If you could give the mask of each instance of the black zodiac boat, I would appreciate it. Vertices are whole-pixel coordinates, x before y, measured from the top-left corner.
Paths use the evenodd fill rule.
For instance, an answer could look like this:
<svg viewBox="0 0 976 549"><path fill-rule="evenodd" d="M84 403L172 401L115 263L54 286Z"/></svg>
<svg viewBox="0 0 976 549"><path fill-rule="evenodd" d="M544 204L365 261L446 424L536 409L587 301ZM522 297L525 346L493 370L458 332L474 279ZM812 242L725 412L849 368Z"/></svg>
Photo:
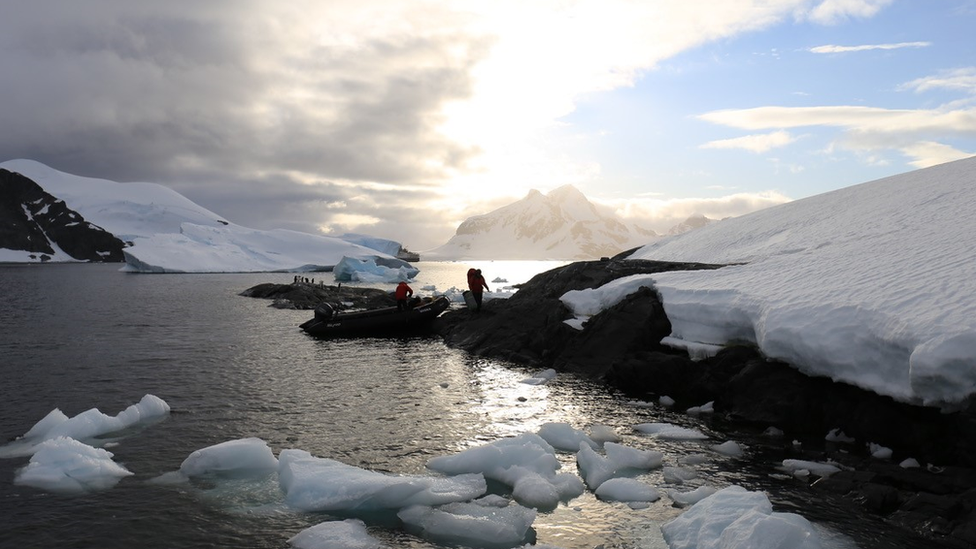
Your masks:
<svg viewBox="0 0 976 549"><path fill-rule="evenodd" d="M434 298L425 298L415 302L412 307L401 311L396 306L352 312L337 312L326 302L316 308L313 318L301 324L300 328L310 335L318 337L340 337L385 336L418 333L430 328L432 320L449 307L449 300L442 296Z"/></svg>

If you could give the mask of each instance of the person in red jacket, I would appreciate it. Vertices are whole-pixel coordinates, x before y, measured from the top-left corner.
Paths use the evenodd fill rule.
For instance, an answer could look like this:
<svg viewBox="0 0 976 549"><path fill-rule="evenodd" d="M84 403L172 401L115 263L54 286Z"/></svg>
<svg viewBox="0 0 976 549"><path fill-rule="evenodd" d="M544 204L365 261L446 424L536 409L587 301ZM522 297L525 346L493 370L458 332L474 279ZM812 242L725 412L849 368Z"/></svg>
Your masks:
<svg viewBox="0 0 976 549"><path fill-rule="evenodd" d="M413 295L413 291L405 282L401 281L396 288L395 292L395 296L397 303L397 307L399 311L403 311L407 309L407 298Z"/></svg>
<svg viewBox="0 0 976 549"><path fill-rule="evenodd" d="M472 269L474 268L468 270L467 276L468 278L468 286L476 303L476 312L481 310L483 295L483 290L490 291L480 269Z"/></svg>

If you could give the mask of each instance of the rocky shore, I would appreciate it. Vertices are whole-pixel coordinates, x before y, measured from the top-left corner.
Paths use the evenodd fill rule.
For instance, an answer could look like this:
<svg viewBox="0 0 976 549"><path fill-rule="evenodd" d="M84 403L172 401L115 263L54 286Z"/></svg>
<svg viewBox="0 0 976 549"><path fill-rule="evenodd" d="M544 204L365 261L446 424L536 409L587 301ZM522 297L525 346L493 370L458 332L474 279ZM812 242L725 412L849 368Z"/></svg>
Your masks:
<svg viewBox="0 0 976 549"><path fill-rule="evenodd" d="M480 314L463 309L449 310L435 320L433 327L446 343L476 355L502 359L530 367L551 368L594 378L635 398L652 401L665 395L673 399L677 410L714 402L713 423L730 436L749 441L756 452L835 464L841 470L829 476L795 480L822 500L834 498L858 506L893 529L918 538L923 548L927 539L943 547L976 548L976 407L972 402L953 413L907 404L825 378L808 377L786 364L764 358L754 346L729 346L711 358L693 362L686 353L659 344L672 330L657 293L645 287L588 321L580 331L563 322L573 316L558 298L568 291L595 288L622 276L679 270L718 269L719 265L625 260L618 258L574 263L535 276L508 299L487 300ZM296 282L292 284L261 284L244 291L241 295L272 300L272 307L313 310L320 302L341 303L347 308L376 308L395 304L391 295L383 290ZM892 449L890 460L871 457L868 442ZM826 440L827 432L841 430L848 440ZM910 469L899 464L910 457L920 465ZM780 436L763 436L772 427Z"/></svg>
<svg viewBox="0 0 976 549"><path fill-rule="evenodd" d="M673 398L676 410L714 402L715 415L728 429L756 435L771 427L781 431L782 446L800 442L797 458L838 463L842 471L821 479L811 475L809 489L854 501L892 526L951 547L976 547L976 408L971 402L960 411L946 414L937 409L909 405L825 378L812 378L783 363L765 359L754 346L730 346L709 359L693 361L684 353L659 344L672 330L657 294L645 288L588 321L581 332L562 322L572 316L559 299L566 291L598 287L614 279L632 274L694 269L715 269L721 266L647 261L624 261L617 259L575 263L535 276L508 300L488 300L480 314L464 310L448 311L436 320L434 327L447 344L481 356L499 358L529 366L576 373L598 379L638 399L654 400L663 395ZM885 460L870 457L868 442L892 449L892 458ZM838 428L850 442L826 441L826 434ZM898 465L907 458L915 458L921 467L908 468Z"/></svg>
<svg viewBox="0 0 976 549"><path fill-rule="evenodd" d="M321 303L326 302L339 309L369 309L396 306L396 301L392 294L380 289L338 285L334 286L310 282L296 282L288 284L264 283L247 289L239 294L243 296L271 300L270 306L285 309L313 310Z"/></svg>

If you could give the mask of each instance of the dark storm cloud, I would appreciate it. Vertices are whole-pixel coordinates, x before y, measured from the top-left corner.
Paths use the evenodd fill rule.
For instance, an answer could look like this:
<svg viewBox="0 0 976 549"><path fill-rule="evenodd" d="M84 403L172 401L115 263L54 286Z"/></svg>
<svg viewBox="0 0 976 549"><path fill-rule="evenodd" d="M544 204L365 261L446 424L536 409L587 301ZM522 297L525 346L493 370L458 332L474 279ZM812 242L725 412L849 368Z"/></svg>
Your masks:
<svg viewBox="0 0 976 549"><path fill-rule="evenodd" d="M379 34L350 45L325 39L320 44L293 42L289 25L300 25L280 5L238 1L144 3L121 1L60 2L3 0L0 34L0 159L29 158L66 172L121 181L161 182L240 224L260 228L279 215L296 229L311 231L328 219L311 212L294 215L304 200L313 204L342 202L352 190L325 182L378 182L415 187L436 184L448 169L462 166L471 153L435 132L442 104L470 94L469 70L484 52L484 44L449 34ZM406 211L397 192L374 193L374 203L392 202L384 216ZM303 185L293 179L297 172L321 185Z"/></svg>

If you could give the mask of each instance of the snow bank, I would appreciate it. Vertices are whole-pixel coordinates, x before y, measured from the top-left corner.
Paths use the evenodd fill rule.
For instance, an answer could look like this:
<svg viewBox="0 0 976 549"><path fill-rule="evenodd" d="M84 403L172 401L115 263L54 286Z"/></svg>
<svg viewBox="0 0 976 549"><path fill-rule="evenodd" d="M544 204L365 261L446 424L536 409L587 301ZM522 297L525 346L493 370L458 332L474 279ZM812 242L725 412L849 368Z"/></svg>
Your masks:
<svg viewBox="0 0 976 549"><path fill-rule="evenodd" d="M278 272L303 272L329 269L344 257L377 258L376 251L333 238L280 229L268 231L250 229L233 224L208 226L185 223L180 226L180 233L159 233L134 240L132 246L123 250L127 264L124 270L149 273Z"/></svg>
<svg viewBox="0 0 976 549"><path fill-rule="evenodd" d="M976 391L976 372L971 358L976 355L976 248L970 243L976 231L976 158L970 158L827 193L716 223L682 235L653 243L635 252L629 259L702 262L720 264L745 263L716 270L661 273L652 277L673 329L673 338L718 346L734 340L753 342L769 357L782 360L811 375L824 376L903 401L951 407Z"/></svg>

